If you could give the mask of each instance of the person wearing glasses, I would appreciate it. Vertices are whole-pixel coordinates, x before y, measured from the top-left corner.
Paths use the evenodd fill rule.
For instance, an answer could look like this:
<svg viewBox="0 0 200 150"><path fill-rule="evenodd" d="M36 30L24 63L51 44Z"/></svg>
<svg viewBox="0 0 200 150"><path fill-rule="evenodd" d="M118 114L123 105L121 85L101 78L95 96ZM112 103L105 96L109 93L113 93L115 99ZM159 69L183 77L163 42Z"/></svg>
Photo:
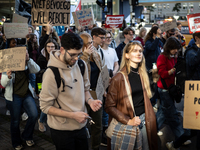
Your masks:
<svg viewBox="0 0 200 150"><path fill-rule="evenodd" d="M79 36L83 39L83 56L81 56L81 59L85 61L87 65L88 69L88 72L91 86L90 87L90 93L95 100L97 98L95 89L96 89L98 78L103 66L102 63L100 56L95 49L93 45L92 37L87 33L83 33ZM88 112L88 114L92 117L95 124L91 124L90 129L91 127L91 135L92 149L95 150L99 149L101 140L102 124L102 109L100 109L97 111L96 112L94 111L86 104Z"/></svg>
<svg viewBox="0 0 200 150"><path fill-rule="evenodd" d="M91 34L93 42L93 46L94 46L96 52L99 54L102 61L102 64L104 67L105 63L105 58L103 54L103 52L101 48L101 47L103 44L103 43L105 40L106 31L103 29L99 27L96 27L92 29Z"/></svg>
<svg viewBox="0 0 200 150"><path fill-rule="evenodd" d="M171 29L167 31L166 32L164 36L162 38L163 45L165 45L166 41L169 37L174 36L175 38L175 28L174 28L172 29Z"/></svg>
<svg viewBox="0 0 200 150"><path fill-rule="evenodd" d="M61 38L61 45L60 50L54 50L50 52L50 58L47 66L57 67L59 71L62 80L60 88L58 89L54 74L51 69L48 68L45 72L43 76L42 89L39 96L40 104L40 108L47 116L47 122L50 129L52 139L55 145L57 150L87 150L89 149L87 137L86 127L87 119L91 118L87 115L86 103L90 106L93 111L98 111L101 107L102 102L99 100L94 100L90 94L89 90L90 88L90 82L88 76L88 71L85 62L81 60L85 68L84 73L82 76L80 68L78 64L78 59L83 55L82 51L83 41L78 34L72 33L64 33Z"/></svg>
<svg viewBox="0 0 200 150"><path fill-rule="evenodd" d="M45 44L44 46L45 46L42 50L40 55L38 59L37 58L37 63L40 67L40 69L39 73L36 74L36 81L37 85L36 88L36 92L38 95L40 90L41 90L40 86L41 88L42 81L42 77L47 68L47 64L50 56L50 52L53 50L57 50L59 48L58 44L53 38L49 38ZM39 131L44 132L46 131L46 127L45 127L44 123L47 117L47 115L42 112L41 111L40 117L38 121L39 127Z"/></svg>
<svg viewBox="0 0 200 150"><path fill-rule="evenodd" d="M123 50L126 44L130 42L131 40L132 42L134 37L135 31L130 27L128 27L124 29L122 35L123 33L123 35L125 39L122 43L120 43L116 49L116 51L119 61L118 62L120 66L122 56Z"/></svg>

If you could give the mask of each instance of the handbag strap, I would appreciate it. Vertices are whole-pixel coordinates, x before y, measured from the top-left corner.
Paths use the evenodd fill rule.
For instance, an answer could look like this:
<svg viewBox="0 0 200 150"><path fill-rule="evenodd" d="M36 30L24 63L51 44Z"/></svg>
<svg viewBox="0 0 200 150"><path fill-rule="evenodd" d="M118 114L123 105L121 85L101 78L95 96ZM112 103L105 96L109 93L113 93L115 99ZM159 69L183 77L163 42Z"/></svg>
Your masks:
<svg viewBox="0 0 200 150"><path fill-rule="evenodd" d="M169 89L168 88L164 79L160 77L161 79L162 84L165 89Z"/></svg>

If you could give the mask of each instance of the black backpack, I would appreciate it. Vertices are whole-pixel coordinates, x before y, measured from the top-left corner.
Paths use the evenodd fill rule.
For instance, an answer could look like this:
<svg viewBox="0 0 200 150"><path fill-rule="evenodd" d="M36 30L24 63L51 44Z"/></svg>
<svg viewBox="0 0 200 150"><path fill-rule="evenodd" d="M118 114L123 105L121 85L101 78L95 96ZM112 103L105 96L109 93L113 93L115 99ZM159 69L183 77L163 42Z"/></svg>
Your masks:
<svg viewBox="0 0 200 150"><path fill-rule="evenodd" d="M57 67L52 66L48 66L48 68L49 68L53 71L57 85L58 90L59 89L61 85L61 81L63 84L63 90L60 92L62 92L66 91L64 90L65 86L65 81L62 77L61 79L60 73ZM84 60L78 59L78 65L80 69L82 76L84 76L85 69L85 65L83 61ZM61 108L61 107L56 98L57 105L58 103L60 110ZM69 88L71 88L70 86Z"/></svg>
<svg viewBox="0 0 200 150"><path fill-rule="evenodd" d="M187 77L186 62L186 54L189 50L193 49L193 47L189 47L188 49L188 46L184 53L184 56L180 56L177 58L177 62L175 66L176 70L176 75L175 73L176 81L176 85L180 87L181 88L181 92L184 93L185 83L185 81L189 79L189 77ZM191 74L191 76L193 76L195 72L195 69Z"/></svg>

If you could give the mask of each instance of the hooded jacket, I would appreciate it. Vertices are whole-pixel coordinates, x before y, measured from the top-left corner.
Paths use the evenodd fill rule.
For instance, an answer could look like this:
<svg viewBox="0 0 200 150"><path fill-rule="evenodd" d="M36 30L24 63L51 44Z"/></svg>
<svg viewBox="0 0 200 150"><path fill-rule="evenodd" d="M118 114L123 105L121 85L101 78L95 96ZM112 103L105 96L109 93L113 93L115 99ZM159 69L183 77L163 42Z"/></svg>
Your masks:
<svg viewBox="0 0 200 150"><path fill-rule="evenodd" d="M61 109L70 112L77 112L79 111L86 112L85 101L85 91L89 91L90 85L90 83L88 77L88 72L87 67L85 64L85 69L84 76L82 76L80 69L78 65L77 61L72 67L63 62L59 60L60 53L59 49L54 51L51 51L48 66L53 66L58 68L60 73L61 78L65 81L64 90L64 92L62 92L63 88L63 84L61 81L61 85L59 89L58 90L55 78L55 77L51 69L47 69L43 76L42 89L41 93L40 94L40 107L42 111L46 114L47 114L48 119L47 120L49 127L58 130L67 130L71 131L76 130L83 128L86 124L86 122L84 123L79 123L74 119L73 119L62 117L51 115L48 114L49 108L54 107L59 108L59 104L61 107ZM58 103L54 100L57 99Z"/></svg>

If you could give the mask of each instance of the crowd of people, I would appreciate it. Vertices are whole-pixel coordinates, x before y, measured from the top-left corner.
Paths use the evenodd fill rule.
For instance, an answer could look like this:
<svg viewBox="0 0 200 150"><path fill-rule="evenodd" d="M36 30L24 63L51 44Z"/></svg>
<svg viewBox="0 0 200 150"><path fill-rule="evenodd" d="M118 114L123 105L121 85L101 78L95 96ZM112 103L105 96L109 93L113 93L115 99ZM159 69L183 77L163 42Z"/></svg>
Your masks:
<svg viewBox="0 0 200 150"><path fill-rule="evenodd" d="M88 139L91 135L91 148L94 150L99 150L102 143L107 146L107 149L119 149L126 147L125 149L158 150L158 145L157 140L158 136L163 134L161 130L163 123L168 124L175 137L175 141L169 141L165 144L169 150L174 150L179 148L183 144L189 144L192 136L197 135L196 149L200 149L200 135L199 131L189 130L184 130L179 117L179 113L176 108L174 99L168 94L168 88L171 84L175 84L175 78L177 57L184 54L183 48L185 44L184 36L180 32L181 23L177 23L177 28L170 29L163 34L158 24L153 24L149 32L143 27L139 30L139 34L134 40L135 32L132 27L127 27L123 29L124 41L117 46L114 37L113 29L107 29L103 27L91 26L86 30L80 27L74 32L69 29L60 38L57 33L52 24L48 23L47 25L42 27L41 36L33 25L28 27L29 34L23 39L7 39L1 30L0 39L0 50L17 47L23 41L23 46L26 46L26 66L24 71L15 71L9 70L1 74L1 88L5 88L4 95L7 109L10 111L11 120L10 129L13 148L19 150L23 148L22 142L25 141L28 146L34 146L34 142L33 135L36 122L38 122L40 132L46 132L45 121L50 128L51 136L57 150L89 150ZM193 33L193 42L188 45L189 51L185 54L187 74L190 80L200 80L200 33ZM106 64L109 75L109 86L104 92L101 99L97 98L96 90L100 73ZM27 121L23 133L20 132L20 120L23 113L27 113ZM116 122L111 137L107 137L107 133L113 122ZM41 113L39 115L36 105L35 100L39 100ZM158 79L154 80L153 72L158 74Z"/></svg>

